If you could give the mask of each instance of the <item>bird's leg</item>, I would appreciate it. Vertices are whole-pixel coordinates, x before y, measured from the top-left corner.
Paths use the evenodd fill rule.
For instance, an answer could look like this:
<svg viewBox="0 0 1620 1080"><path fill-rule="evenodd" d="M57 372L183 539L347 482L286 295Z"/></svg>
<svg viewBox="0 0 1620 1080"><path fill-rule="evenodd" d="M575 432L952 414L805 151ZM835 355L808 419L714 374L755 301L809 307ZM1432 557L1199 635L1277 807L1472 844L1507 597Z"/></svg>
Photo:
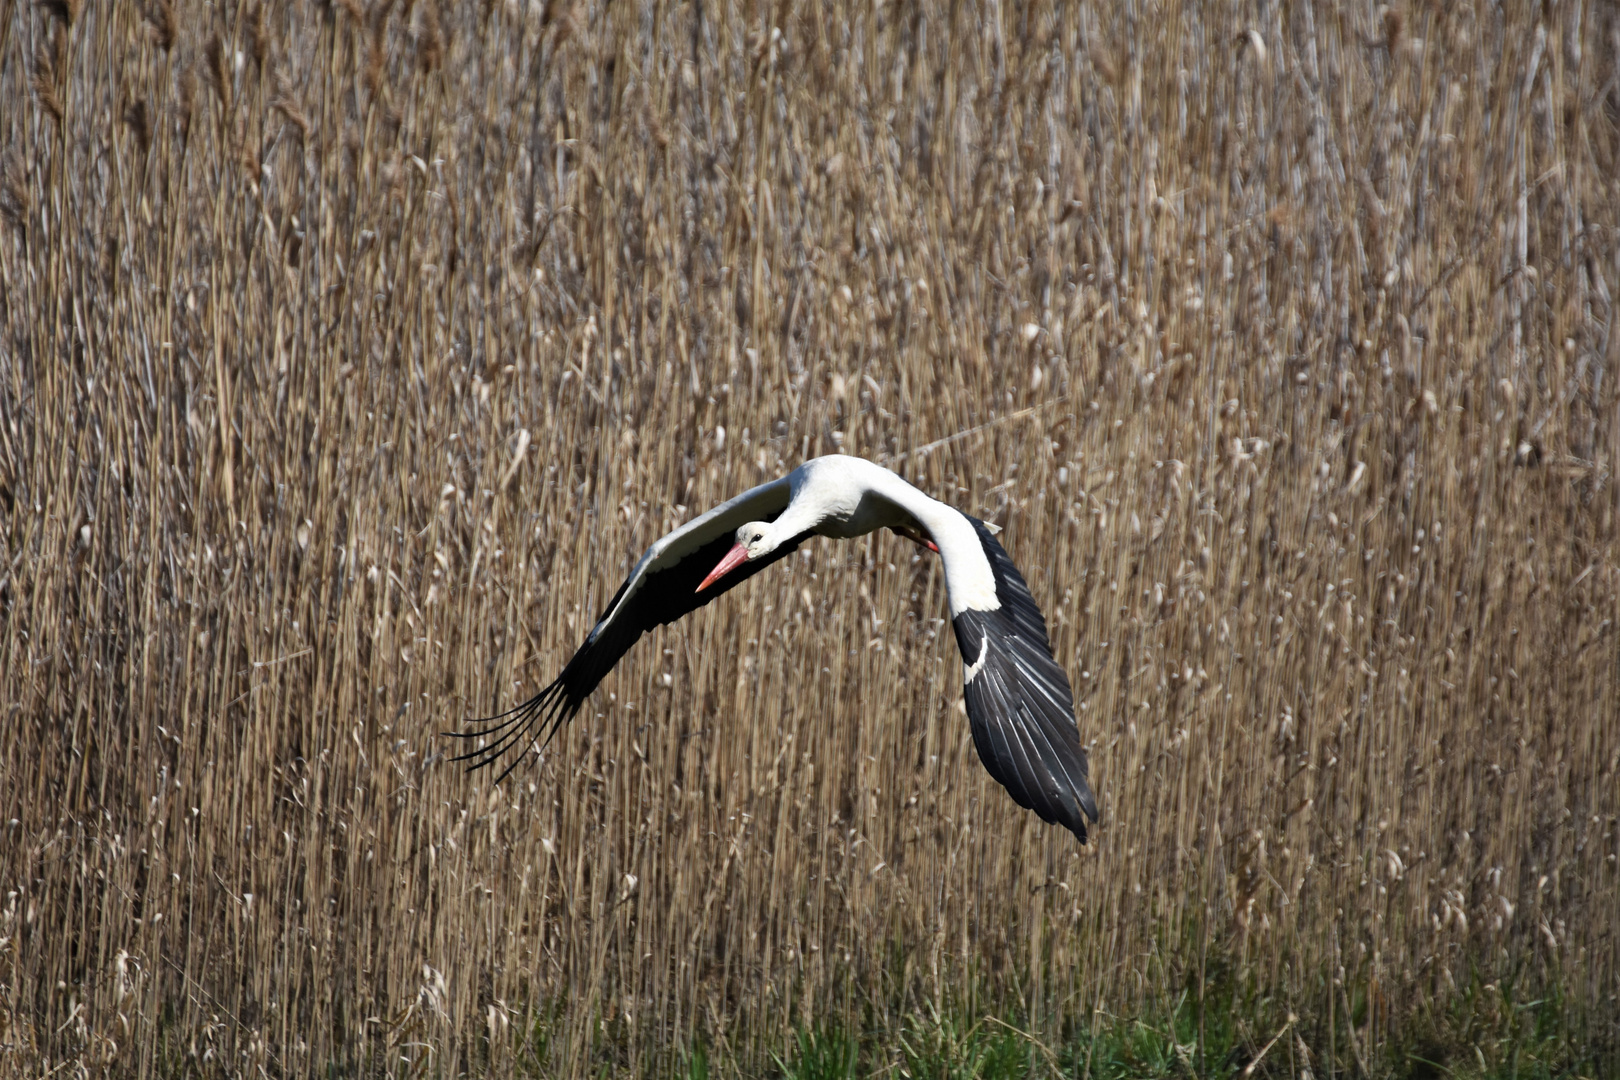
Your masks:
<svg viewBox="0 0 1620 1080"><path fill-rule="evenodd" d="M905 526L890 526L892 531L937 554L939 550L936 544L929 538L918 530Z"/></svg>

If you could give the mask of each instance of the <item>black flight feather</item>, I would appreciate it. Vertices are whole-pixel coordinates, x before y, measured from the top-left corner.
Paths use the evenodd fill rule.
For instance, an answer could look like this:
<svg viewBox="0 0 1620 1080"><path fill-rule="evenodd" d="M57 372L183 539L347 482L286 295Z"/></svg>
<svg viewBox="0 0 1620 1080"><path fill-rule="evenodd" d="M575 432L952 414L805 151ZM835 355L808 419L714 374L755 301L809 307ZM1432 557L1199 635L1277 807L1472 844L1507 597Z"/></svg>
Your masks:
<svg viewBox="0 0 1620 1080"><path fill-rule="evenodd" d="M592 632L554 681L514 709L491 717L469 721L474 729L450 734L460 738L486 738L491 741L451 760L470 762L469 770L491 766L515 749L519 750L495 779L499 784L523 758L521 749L544 737L544 745L579 712L591 692L645 632L676 620L706 604L793 552L811 533L807 531L789 540L765 557L744 563L700 593L696 588L734 545L734 535L729 532L711 541L671 565L648 572L620 611L614 611L630 582L628 577L604 610Z"/></svg>
<svg viewBox="0 0 1620 1080"><path fill-rule="evenodd" d="M999 608L990 611L967 609L953 618L953 625L964 662L975 670L965 684L964 695L975 746L986 769L1020 805L1037 813L1043 820L1067 826L1083 844L1087 838L1087 822L1100 820L1089 782L1087 754L1079 739L1068 677L1053 656L1044 619L1016 566L982 521L970 517L994 576Z"/></svg>

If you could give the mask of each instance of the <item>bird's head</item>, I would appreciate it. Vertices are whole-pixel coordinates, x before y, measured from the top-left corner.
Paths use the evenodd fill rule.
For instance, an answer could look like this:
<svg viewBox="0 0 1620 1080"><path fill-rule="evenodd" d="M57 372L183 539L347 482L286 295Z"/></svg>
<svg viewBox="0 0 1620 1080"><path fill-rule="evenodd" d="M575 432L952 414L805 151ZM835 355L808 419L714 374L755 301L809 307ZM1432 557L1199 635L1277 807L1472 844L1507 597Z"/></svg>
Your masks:
<svg viewBox="0 0 1620 1080"><path fill-rule="evenodd" d="M746 550L746 559L752 561L770 553L777 546L773 539L773 526L767 522L751 522L740 527L735 535L736 545Z"/></svg>
<svg viewBox="0 0 1620 1080"><path fill-rule="evenodd" d="M750 522L740 527L735 534L735 544L698 587L696 591L700 592L741 564L764 557L776 549L778 545L773 524L766 522Z"/></svg>

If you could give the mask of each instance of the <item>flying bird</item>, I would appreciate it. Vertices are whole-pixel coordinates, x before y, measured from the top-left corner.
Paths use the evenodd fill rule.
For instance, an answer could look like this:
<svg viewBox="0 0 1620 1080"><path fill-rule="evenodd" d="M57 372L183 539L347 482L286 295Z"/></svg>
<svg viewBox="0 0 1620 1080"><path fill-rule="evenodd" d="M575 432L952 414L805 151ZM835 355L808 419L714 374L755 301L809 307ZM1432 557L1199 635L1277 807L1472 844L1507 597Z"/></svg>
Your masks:
<svg viewBox="0 0 1620 1080"><path fill-rule="evenodd" d="M474 769L489 766L545 735L546 741L579 711L591 692L644 632L679 619L787 556L812 535L851 539L886 527L938 553L942 559L953 626L964 664L965 702L976 749L985 767L1018 804L1072 831L1084 844L1088 823L1100 818L1089 783L1087 754L1080 741L1068 678L1052 654L1045 621L1019 571L984 522L932 498L886 468L854 456L834 455L808 460L785 477L758 486L697 517L655 542L644 554L558 677L529 700L456 736L490 741L454 759ZM502 780L524 755L517 752L495 782Z"/></svg>

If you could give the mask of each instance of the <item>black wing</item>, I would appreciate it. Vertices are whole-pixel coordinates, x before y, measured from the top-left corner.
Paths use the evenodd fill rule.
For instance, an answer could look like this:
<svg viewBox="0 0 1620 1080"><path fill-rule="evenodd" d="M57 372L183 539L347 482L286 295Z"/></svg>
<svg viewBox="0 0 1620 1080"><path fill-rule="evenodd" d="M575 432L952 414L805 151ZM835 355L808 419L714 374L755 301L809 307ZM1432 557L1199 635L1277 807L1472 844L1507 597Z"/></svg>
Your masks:
<svg viewBox="0 0 1620 1080"><path fill-rule="evenodd" d="M734 529L751 520L774 520L789 501L785 480L761 486L720 506L658 541L643 557L609 603L590 634L554 681L509 712L470 721L472 729L448 734L458 738L486 738L491 741L451 760L470 762L469 770L492 765L514 750L518 750L494 781L498 784L523 759L522 749L544 736L546 743L577 713L596 686L646 631L676 620L715 599L791 553L812 533L808 531L792 538L768 556L740 566L699 594L696 588L734 545Z"/></svg>
<svg viewBox="0 0 1620 1080"><path fill-rule="evenodd" d="M1021 806L1035 811L1043 820L1064 825L1085 844L1088 822L1100 819L1089 783L1087 754L1080 742L1069 681L1063 669L1053 658L1044 620L1020 572L981 520L970 517L994 575L999 606L996 610L964 610L952 620L966 668L965 701L975 745L984 766Z"/></svg>

